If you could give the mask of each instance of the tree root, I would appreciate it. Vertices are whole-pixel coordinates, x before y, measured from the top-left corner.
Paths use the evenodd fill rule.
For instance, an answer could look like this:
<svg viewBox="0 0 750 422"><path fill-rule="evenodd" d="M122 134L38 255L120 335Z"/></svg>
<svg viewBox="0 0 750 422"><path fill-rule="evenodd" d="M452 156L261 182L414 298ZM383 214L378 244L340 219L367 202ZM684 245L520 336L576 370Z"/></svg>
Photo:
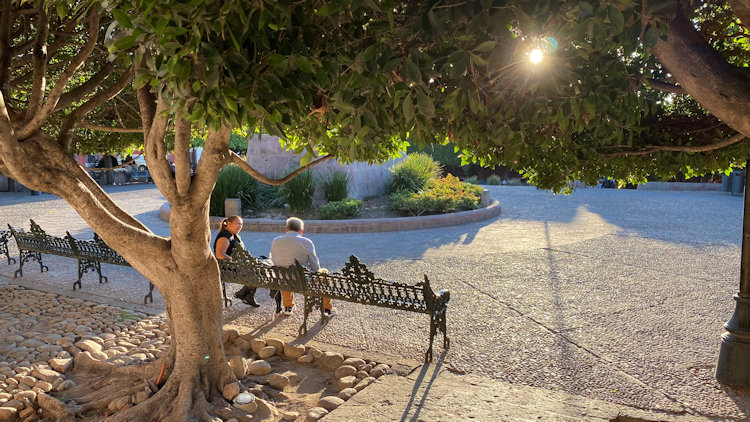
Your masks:
<svg viewBox="0 0 750 422"><path fill-rule="evenodd" d="M85 352L76 355L75 360L75 369L77 374L84 378L95 377L95 379L90 380L90 387L95 388L99 388L111 383L111 379L133 380L148 379L154 378L151 382L155 385L158 380L158 375L162 373L162 379L166 379L174 368L176 349L172 344L168 351L157 359L144 365L118 366L92 358L90 354Z"/></svg>
<svg viewBox="0 0 750 422"><path fill-rule="evenodd" d="M194 421L217 422L217 417L224 420L234 417L238 419L247 413L231 406L221 396L215 396L213 402L209 402L200 386L201 384L196 378L182 379L174 374L158 392L144 402L134 407L125 409L108 418L107 422L142 421Z"/></svg>

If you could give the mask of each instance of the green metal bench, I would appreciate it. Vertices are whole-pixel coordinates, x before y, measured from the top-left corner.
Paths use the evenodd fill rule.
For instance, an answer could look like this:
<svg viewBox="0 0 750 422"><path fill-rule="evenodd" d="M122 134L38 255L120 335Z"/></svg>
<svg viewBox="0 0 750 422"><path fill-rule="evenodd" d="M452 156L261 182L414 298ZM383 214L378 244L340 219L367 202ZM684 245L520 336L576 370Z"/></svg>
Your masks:
<svg viewBox="0 0 750 422"><path fill-rule="evenodd" d="M77 259L78 263L78 278L73 284L73 290L82 288L81 280L84 274L94 270L99 276L99 283L107 283L108 279L102 272L101 263L124 266L131 266L121 255L112 249L95 233L92 240L83 240L75 239L68 231L64 238L48 235L41 227L30 219L31 227L30 231L26 232L22 229L17 230L9 225L10 233L15 240L19 250L19 269L14 273L14 277L23 276L23 264L30 261L37 261L40 266L40 272L48 271L48 267L43 264L43 254L62 256ZM153 285L150 284L149 292L144 298L144 303L153 302Z"/></svg>
<svg viewBox="0 0 750 422"><path fill-rule="evenodd" d="M10 231L0 230L0 255L5 254L9 266L12 263L16 262L16 259L11 257L9 251L8 245L8 241L12 235Z"/></svg>
<svg viewBox="0 0 750 422"><path fill-rule="evenodd" d="M94 239L88 241L76 239L68 232L66 232L66 238L69 242L73 250L74 256L78 261L78 279L73 285L73 290L76 290L76 285L82 289L81 282L83 274L92 271L96 271L99 277L99 283L108 283L108 278L102 274L101 267L102 262L114 265L127 266L131 266L119 253L108 247L104 241L95 233Z"/></svg>
<svg viewBox="0 0 750 422"><path fill-rule="evenodd" d="M432 361L434 337L441 331L443 335L443 346L446 350L449 346L446 327L447 304L450 299L450 293L444 290L435 294L426 275L423 282L412 285L388 281L376 277L354 254L345 265L341 273L328 274L308 271L298 263L291 267L278 267L265 264L245 250L241 249L233 252L231 261L219 261L222 282L239 284L254 287L295 292L305 295L304 320L299 329L299 334L306 333L308 317L316 308L320 310L322 324L327 323L328 319L322 305L323 297L355 303L428 314L430 318L430 328L429 345L425 355L425 362ZM225 301L231 302L225 295Z"/></svg>

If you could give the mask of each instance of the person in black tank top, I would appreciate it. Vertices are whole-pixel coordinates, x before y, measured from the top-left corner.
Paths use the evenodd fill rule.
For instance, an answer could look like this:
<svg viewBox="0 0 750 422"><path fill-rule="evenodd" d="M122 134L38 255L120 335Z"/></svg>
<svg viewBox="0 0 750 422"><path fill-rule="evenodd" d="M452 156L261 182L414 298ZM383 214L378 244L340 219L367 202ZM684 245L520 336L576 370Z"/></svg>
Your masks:
<svg viewBox="0 0 750 422"><path fill-rule="evenodd" d="M214 254L218 260L231 260L232 253L235 247L243 247L239 232L242 228L243 222L241 217L236 215L224 219L221 224L220 230L214 242ZM233 295L240 299L245 303L251 306L256 307L260 306L254 299L256 288L242 286L244 287Z"/></svg>

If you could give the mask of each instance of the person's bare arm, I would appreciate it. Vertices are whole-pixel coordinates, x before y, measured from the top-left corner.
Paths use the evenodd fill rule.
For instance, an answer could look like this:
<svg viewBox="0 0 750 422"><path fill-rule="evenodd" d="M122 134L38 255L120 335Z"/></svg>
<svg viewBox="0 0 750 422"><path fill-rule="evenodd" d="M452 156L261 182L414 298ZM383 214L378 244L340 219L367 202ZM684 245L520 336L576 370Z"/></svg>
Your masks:
<svg viewBox="0 0 750 422"><path fill-rule="evenodd" d="M230 256L226 255L227 250L230 245L229 239L225 237L220 237L222 238L217 239L216 246L215 255L218 260L227 260L227 259L231 260Z"/></svg>

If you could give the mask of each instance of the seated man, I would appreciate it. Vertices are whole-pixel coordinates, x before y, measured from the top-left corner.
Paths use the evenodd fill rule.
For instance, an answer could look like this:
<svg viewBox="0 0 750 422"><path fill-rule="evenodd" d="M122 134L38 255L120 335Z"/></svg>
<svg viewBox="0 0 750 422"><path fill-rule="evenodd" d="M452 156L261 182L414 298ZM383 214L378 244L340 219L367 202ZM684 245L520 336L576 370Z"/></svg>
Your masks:
<svg viewBox="0 0 750 422"><path fill-rule="evenodd" d="M286 220L285 235L279 236L274 239L271 246L270 256L275 266L286 267L293 266L297 261L311 271L318 271L320 268L319 260L315 252L315 246L311 240L302 236L304 229L304 224L302 220L296 217L292 217ZM292 315L294 305L293 292L283 291L281 292L284 308L283 315ZM332 315L334 312L330 298L323 298L323 305L326 315Z"/></svg>

